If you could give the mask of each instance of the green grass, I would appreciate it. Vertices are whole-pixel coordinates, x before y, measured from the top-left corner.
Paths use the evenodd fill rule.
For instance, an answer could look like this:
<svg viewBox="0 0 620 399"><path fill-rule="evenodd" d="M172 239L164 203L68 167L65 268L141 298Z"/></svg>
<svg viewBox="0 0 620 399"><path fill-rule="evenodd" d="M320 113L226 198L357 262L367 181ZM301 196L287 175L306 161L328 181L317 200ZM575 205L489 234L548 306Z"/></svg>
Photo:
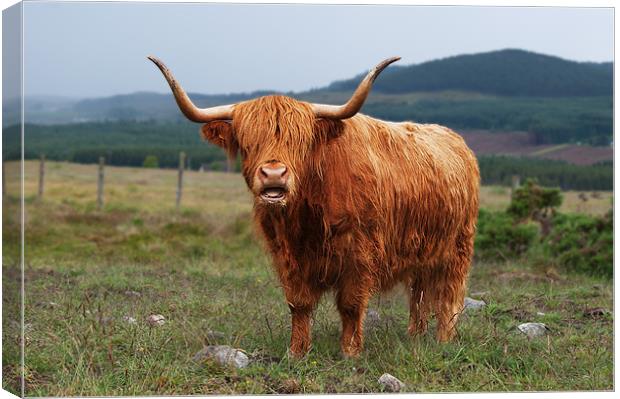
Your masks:
<svg viewBox="0 0 620 399"><path fill-rule="evenodd" d="M339 347L340 321L331 296L324 297L315 315L313 326L313 348L306 358L294 362L286 357L291 322L287 306L268 259L253 232L245 193L224 218L209 206L220 201L205 194L202 207L188 206L178 215L166 204L150 202L144 206L124 198L125 193L136 189L132 177L145 171L119 168L115 199L100 213L88 205L90 198L73 198L80 186L67 186L64 194L50 170L51 185L57 184L58 192L40 201L30 196L27 202L26 251L26 395L31 396L195 394L381 392L377 378L386 371L404 381L408 391L425 392L587 390L613 390L613 321L611 316L589 317L583 311L594 306L612 310L612 282L580 275L561 275L526 259L507 263L475 263L468 286L470 295L488 302L486 309L466 313L459 323L457 340L448 344L438 344L433 337L434 322L429 335L411 339L407 334L407 304L402 289L373 298L370 307L380 312L381 322L367 328L365 350L357 360L343 360ZM14 218L15 200L10 194L5 206L3 278L5 309L15 309L19 277L14 250L19 237ZM19 383L18 316L5 310L3 324L4 388L12 389ZM196 364L191 357L206 344L224 344L243 349L252 360L245 370L224 369L212 363ZM517 324L528 321L542 321L552 329L549 337L529 340L515 330ZM164 193L169 178L149 176L153 193ZM150 314L164 314L167 324L151 328L145 320ZM77 171L73 165L62 164L68 180ZM137 324L125 323L123 316L135 317ZM138 291L140 296L127 296L127 291ZM239 179L221 174L222 179ZM210 330L223 334L215 338Z"/></svg>

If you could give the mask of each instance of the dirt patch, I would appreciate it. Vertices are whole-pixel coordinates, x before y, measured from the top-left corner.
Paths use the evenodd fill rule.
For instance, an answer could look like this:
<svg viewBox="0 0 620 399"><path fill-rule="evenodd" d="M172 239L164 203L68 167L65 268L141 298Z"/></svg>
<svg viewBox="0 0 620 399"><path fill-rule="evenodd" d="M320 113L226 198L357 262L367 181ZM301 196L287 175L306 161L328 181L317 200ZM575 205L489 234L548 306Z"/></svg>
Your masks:
<svg viewBox="0 0 620 399"><path fill-rule="evenodd" d="M596 147L584 145L576 145L572 144L564 145L536 145L533 141L532 136L527 132L518 131L510 132L490 132L485 130L459 131L468 145L478 156L485 155L529 156L531 157L565 161L571 163L579 165L591 165L600 162L613 160L613 147Z"/></svg>

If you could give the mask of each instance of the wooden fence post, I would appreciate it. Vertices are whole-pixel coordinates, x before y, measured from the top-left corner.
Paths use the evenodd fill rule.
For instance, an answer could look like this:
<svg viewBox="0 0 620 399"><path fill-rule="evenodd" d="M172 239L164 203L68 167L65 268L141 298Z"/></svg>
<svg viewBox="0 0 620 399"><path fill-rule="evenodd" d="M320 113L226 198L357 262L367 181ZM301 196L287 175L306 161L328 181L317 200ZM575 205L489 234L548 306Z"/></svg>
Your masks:
<svg viewBox="0 0 620 399"><path fill-rule="evenodd" d="M99 157L98 176L98 181L97 200L97 204L98 210L102 210L103 206L103 202L104 180L104 168L105 158L102 156Z"/></svg>
<svg viewBox="0 0 620 399"><path fill-rule="evenodd" d="M179 158L178 181L176 197L176 206L177 212L180 208L181 200L182 199L183 179L183 175L185 164L185 153L180 151Z"/></svg>
<svg viewBox="0 0 620 399"><path fill-rule="evenodd" d="M514 175L512 176L511 189L511 196L514 195L515 191L520 187L520 176L518 175Z"/></svg>
<svg viewBox="0 0 620 399"><path fill-rule="evenodd" d="M45 167L45 155L41 154L40 158L39 177L38 194L38 198L41 199L43 198L44 190Z"/></svg>
<svg viewBox="0 0 620 399"><path fill-rule="evenodd" d="M6 165L3 158L2 163L2 194L3 198L5 198L7 193L6 188L6 172L5 174L6 169Z"/></svg>
<svg viewBox="0 0 620 399"><path fill-rule="evenodd" d="M231 173L234 172L234 160L229 157L227 157L226 162L226 171L227 173Z"/></svg>

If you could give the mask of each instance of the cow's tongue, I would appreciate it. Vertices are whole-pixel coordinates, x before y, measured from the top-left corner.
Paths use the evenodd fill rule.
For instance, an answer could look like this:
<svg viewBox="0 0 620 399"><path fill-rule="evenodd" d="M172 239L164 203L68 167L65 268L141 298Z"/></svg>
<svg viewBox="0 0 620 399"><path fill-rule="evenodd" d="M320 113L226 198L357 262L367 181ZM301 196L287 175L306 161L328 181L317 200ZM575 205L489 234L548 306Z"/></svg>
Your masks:
<svg viewBox="0 0 620 399"><path fill-rule="evenodd" d="M268 188L263 191L263 195L264 195L271 198L277 198L282 196L284 192L285 191L281 188L277 188L273 187L275 188Z"/></svg>

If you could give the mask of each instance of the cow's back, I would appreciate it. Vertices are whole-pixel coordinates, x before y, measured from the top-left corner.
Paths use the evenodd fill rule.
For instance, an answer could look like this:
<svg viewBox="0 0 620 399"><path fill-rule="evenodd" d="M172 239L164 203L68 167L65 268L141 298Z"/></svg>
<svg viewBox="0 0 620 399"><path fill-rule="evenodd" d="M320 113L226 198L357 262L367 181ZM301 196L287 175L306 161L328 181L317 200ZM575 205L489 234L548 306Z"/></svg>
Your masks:
<svg viewBox="0 0 620 399"><path fill-rule="evenodd" d="M438 125L384 122L361 114L345 122L344 134L327 146L322 158L325 187L326 213L331 225L343 225L351 229L359 240L368 239L373 247L373 257L397 274L413 262L438 263L452 249L458 239L473 237L478 208L479 173L476 158L460 136L449 129Z"/></svg>

